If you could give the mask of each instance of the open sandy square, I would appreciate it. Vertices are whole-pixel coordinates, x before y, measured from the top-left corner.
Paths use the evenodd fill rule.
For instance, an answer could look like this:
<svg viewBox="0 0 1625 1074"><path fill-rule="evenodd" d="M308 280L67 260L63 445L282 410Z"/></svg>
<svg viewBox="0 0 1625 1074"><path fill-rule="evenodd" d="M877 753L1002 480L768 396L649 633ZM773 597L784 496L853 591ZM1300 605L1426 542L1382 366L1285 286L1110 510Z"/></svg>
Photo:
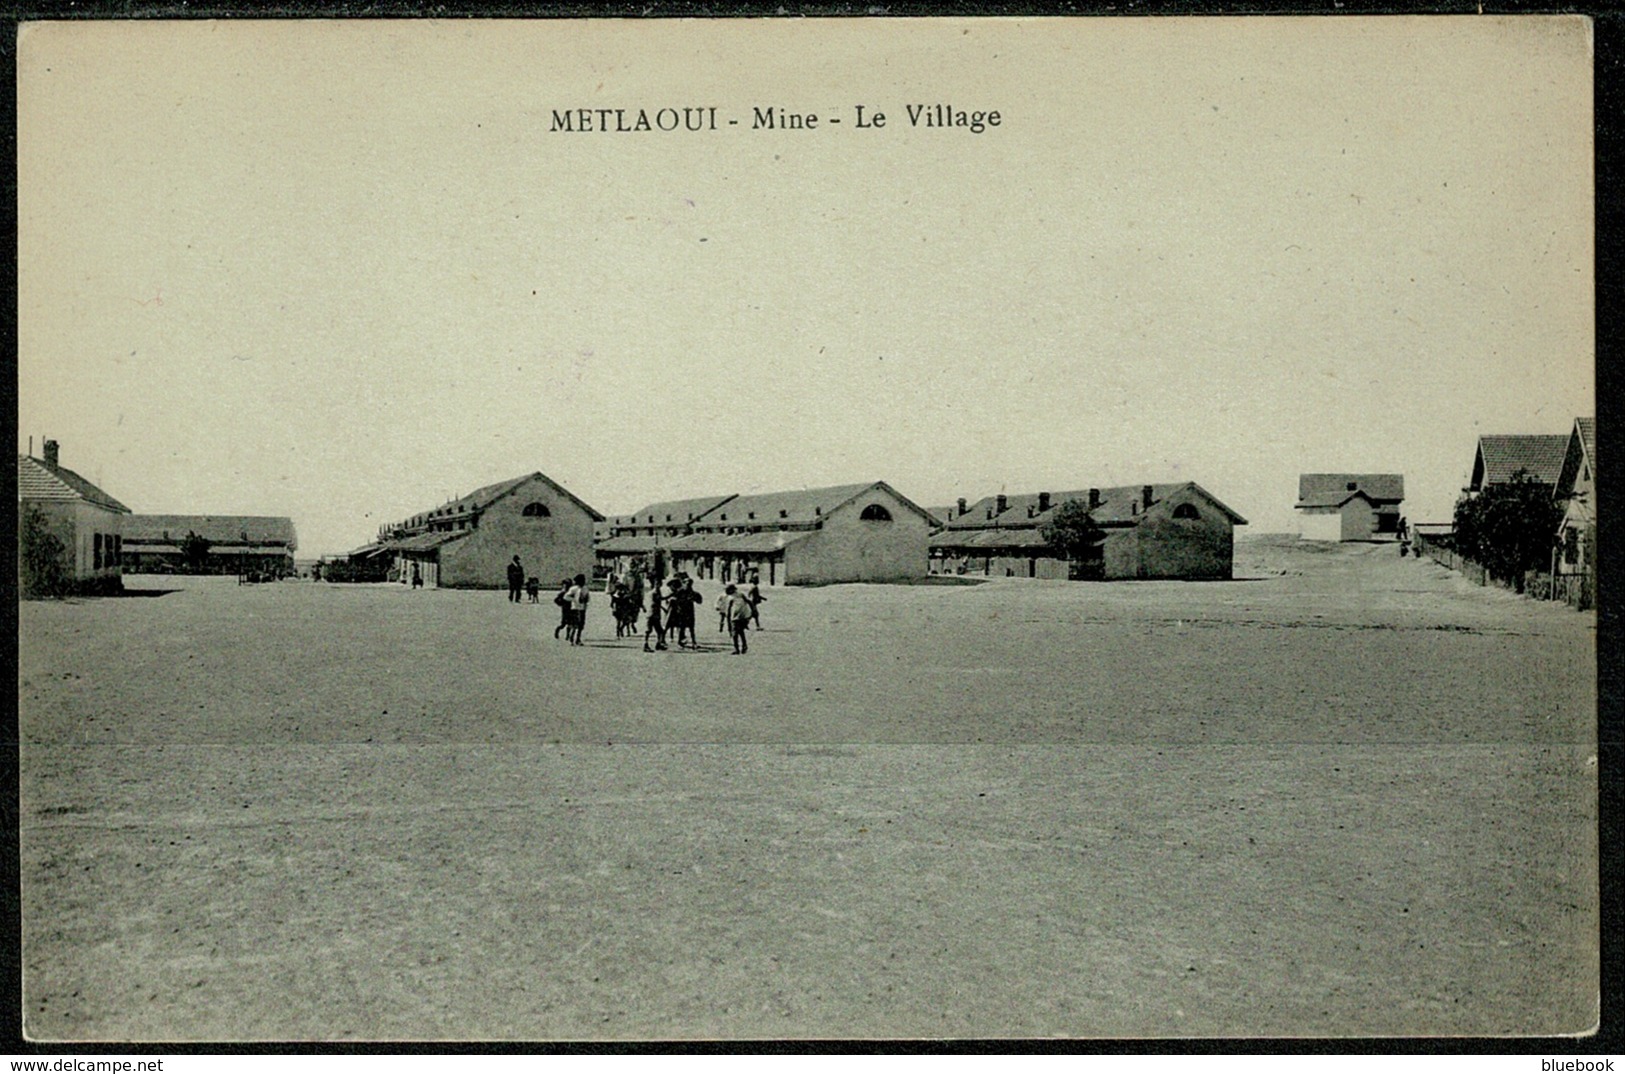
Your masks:
<svg viewBox="0 0 1625 1074"><path fill-rule="evenodd" d="M1076 584L1003 579L976 586L853 586L771 591L748 655L736 658L702 612L703 652L643 654L595 603L583 648L552 640L556 610L485 593L299 583L238 587L232 579L133 579L165 596L25 604L20 613L21 838L26 1031L38 1040L479 1039L1489 1034L1580 1033L1598 1016L1594 616L1475 587L1387 546L1314 547L1263 537L1238 545L1238 582Z"/></svg>

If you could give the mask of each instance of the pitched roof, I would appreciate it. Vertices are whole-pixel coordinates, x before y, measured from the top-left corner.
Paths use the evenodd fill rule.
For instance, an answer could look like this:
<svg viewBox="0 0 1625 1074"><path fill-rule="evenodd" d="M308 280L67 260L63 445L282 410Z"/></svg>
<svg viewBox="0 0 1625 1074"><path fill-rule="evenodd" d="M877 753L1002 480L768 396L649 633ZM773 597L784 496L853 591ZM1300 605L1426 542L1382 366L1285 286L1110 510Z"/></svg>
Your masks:
<svg viewBox="0 0 1625 1074"><path fill-rule="evenodd" d="M1556 485L1570 438L1569 434L1554 435L1483 435L1479 439L1470 486L1470 491L1479 491L1485 487L1508 483L1516 471L1525 470L1533 481Z"/></svg>
<svg viewBox="0 0 1625 1074"><path fill-rule="evenodd" d="M780 523L812 522L827 516L871 490L882 489L913 511L934 524L936 520L925 510L881 480L866 483L743 495L732 498L696 523L701 525L718 527L757 524L764 525Z"/></svg>
<svg viewBox="0 0 1625 1074"><path fill-rule="evenodd" d="M119 513L129 513L130 509L92 483L73 471L59 466L53 468L40 459L20 454L18 460L18 501L84 501Z"/></svg>
<svg viewBox="0 0 1625 1074"><path fill-rule="evenodd" d="M211 548L211 552L232 556L249 555L289 555L293 548L278 542L269 544L234 544L227 549L220 547ZM133 543L125 542L120 545L121 552L129 553L164 554L174 555L179 553L175 541L153 543L145 542Z"/></svg>
<svg viewBox="0 0 1625 1074"><path fill-rule="evenodd" d="M1387 473L1307 473L1300 475L1297 508L1338 507L1360 494L1373 504L1402 502L1405 497L1403 475Z"/></svg>
<svg viewBox="0 0 1625 1074"><path fill-rule="evenodd" d="M249 544L284 544L291 548L296 546L296 534L292 520L285 517L262 516L160 515L134 514L123 523L124 540L157 544L166 541L176 544L192 532L214 544L242 544L245 532Z"/></svg>
<svg viewBox="0 0 1625 1074"><path fill-rule="evenodd" d="M598 542L595 546L595 553L605 555L646 554L658 547L671 553L734 554L763 554L772 552L810 536L811 530L783 531L771 530L757 533L730 534L711 530L660 539L645 535L617 537Z"/></svg>
<svg viewBox="0 0 1625 1074"><path fill-rule="evenodd" d="M383 549L395 552L418 552L431 551L451 542L468 536L474 531L433 531L384 542Z"/></svg>
<svg viewBox="0 0 1625 1074"><path fill-rule="evenodd" d="M1090 502L1092 492L1099 492L1099 504L1089 513L1098 525L1136 526L1143 515L1142 502L1146 485L1132 485L1049 493L1049 509L1040 512L1040 493L1005 495L1005 511L998 511L997 496L984 497L968 507L966 513L947 522L947 530L1024 527L1036 528L1047 523L1058 508L1069 501ZM1236 525L1245 525L1248 521L1194 482L1151 484L1153 505L1179 492L1190 491L1210 503Z"/></svg>
<svg viewBox="0 0 1625 1074"><path fill-rule="evenodd" d="M765 554L773 552L811 536L813 531L800 530L796 531L765 531L757 533L728 534L717 532L699 532L673 538L665 545L669 550L680 553L745 554Z"/></svg>
<svg viewBox="0 0 1625 1074"><path fill-rule="evenodd" d="M609 522L616 526L649 525L685 525L735 498L737 494L726 494L658 502L646 505L629 515L610 517Z"/></svg>
<svg viewBox="0 0 1625 1074"><path fill-rule="evenodd" d="M595 541L594 552L609 555L638 554L651 551L656 545L656 538L649 535L624 535Z"/></svg>
<svg viewBox="0 0 1625 1074"><path fill-rule="evenodd" d="M1595 420L1591 418L1577 418L1566 445L1564 460L1553 490L1556 498L1566 498L1572 495L1582 472L1582 464L1587 468L1594 479L1596 470L1595 447Z"/></svg>
<svg viewBox="0 0 1625 1074"><path fill-rule="evenodd" d="M604 521L604 516L541 472L537 471L481 487L466 495L444 504L415 513L405 520L409 524L411 519L438 517L483 511L492 504L510 494L533 479L540 479L556 492L581 508L596 522Z"/></svg>
<svg viewBox="0 0 1625 1074"><path fill-rule="evenodd" d="M931 536L929 546L934 549L1023 549L1046 550L1050 547L1037 528L1024 526L1020 528L988 529L944 529Z"/></svg>
<svg viewBox="0 0 1625 1074"><path fill-rule="evenodd" d="M854 497L874 486L868 483L761 493L735 496L703 519L704 523L713 526L815 521Z"/></svg>

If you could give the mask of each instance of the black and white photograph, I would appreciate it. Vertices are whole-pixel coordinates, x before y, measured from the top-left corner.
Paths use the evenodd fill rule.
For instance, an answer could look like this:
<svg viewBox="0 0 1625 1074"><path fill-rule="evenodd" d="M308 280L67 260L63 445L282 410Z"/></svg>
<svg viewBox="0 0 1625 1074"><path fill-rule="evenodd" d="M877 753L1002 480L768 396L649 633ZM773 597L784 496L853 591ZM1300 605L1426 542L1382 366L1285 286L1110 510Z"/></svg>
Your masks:
<svg viewBox="0 0 1625 1074"><path fill-rule="evenodd" d="M119 20L23 22L16 37L19 831L23 1034L31 1044L1108 1040L1584 1037L1600 1024L1593 26L1584 16L1407 17Z"/></svg>

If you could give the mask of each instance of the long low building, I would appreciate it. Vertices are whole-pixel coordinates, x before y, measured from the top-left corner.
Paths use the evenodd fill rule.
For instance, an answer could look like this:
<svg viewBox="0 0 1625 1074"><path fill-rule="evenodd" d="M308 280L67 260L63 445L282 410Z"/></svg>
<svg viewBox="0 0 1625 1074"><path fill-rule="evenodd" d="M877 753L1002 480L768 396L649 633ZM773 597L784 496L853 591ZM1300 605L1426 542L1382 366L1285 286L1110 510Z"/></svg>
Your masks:
<svg viewBox="0 0 1625 1074"><path fill-rule="evenodd" d="M281 577L293 574L297 537L291 518L270 516L135 514L126 517L121 557L124 570L133 573L257 574Z"/></svg>
<svg viewBox="0 0 1625 1074"><path fill-rule="evenodd" d="M1194 482L1083 489L1070 492L987 496L971 505L961 499L929 543L932 573L1002 577L1047 578L1224 580L1233 577L1233 530L1247 520ZM1063 504L1076 501L1082 504L1104 535L1093 556L1075 565L1050 545L1043 532Z"/></svg>
<svg viewBox="0 0 1625 1074"><path fill-rule="evenodd" d="M928 538L938 520L881 480L869 483L745 495L731 494L651 504L630 515L613 517L594 551L601 569L619 575L637 567L647 571L684 571L699 579L736 582L756 576L767 586L886 581L918 577L928 572Z"/></svg>

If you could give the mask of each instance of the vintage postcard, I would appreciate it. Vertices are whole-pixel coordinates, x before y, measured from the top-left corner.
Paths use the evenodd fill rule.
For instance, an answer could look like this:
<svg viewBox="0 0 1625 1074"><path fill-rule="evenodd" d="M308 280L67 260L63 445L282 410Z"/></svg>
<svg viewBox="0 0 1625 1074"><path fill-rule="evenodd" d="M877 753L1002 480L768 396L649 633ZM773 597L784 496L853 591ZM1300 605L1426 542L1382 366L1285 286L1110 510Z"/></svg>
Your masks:
<svg viewBox="0 0 1625 1074"><path fill-rule="evenodd" d="M24 1030L35 1042L420 1041L1520 1036L1588 1034L1598 1022L1592 26L1582 17L29 22L18 35L20 796Z"/></svg>

